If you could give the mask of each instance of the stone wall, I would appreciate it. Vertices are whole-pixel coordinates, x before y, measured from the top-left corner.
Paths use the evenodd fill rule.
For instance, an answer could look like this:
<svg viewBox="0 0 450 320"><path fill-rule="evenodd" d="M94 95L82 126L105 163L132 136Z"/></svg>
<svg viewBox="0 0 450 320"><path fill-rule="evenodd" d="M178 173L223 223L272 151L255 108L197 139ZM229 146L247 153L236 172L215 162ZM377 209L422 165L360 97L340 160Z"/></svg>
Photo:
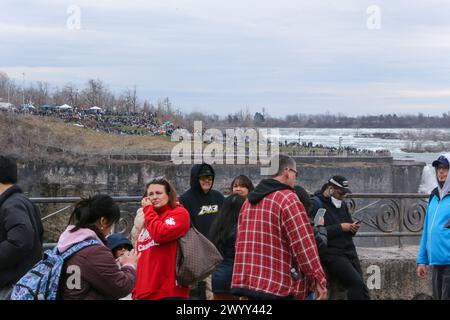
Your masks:
<svg viewBox="0 0 450 320"><path fill-rule="evenodd" d="M50 164L29 162L20 166L19 175L21 179L20 183L28 194L32 196L76 196L86 193L104 192L114 195L140 195L146 182L155 177L163 175L173 181L180 194L189 188L189 181L191 165L176 165L167 161L154 161L151 156L147 159L131 160L115 160L99 158L96 163L54 163ZM422 170L425 164L420 162L400 162L394 161L390 158L339 158L317 157L296 157L299 174L298 182L310 191L318 190L330 176L338 174L347 177L353 192L362 193L370 192L379 193L406 192L417 192L421 181ZM256 165L223 165L214 165L217 174L214 188L228 194L232 178L240 174L244 174L250 177L255 185L263 178L260 174L260 167Z"/></svg>
<svg viewBox="0 0 450 320"><path fill-rule="evenodd" d="M358 254L360 258L363 275L369 290L372 299L380 300L381 299L399 299L403 300L420 299L430 299L432 295L431 280L431 270L426 279L421 279L416 276L416 258L418 250L418 246L406 246L401 249L397 247L379 248L357 248Z"/></svg>

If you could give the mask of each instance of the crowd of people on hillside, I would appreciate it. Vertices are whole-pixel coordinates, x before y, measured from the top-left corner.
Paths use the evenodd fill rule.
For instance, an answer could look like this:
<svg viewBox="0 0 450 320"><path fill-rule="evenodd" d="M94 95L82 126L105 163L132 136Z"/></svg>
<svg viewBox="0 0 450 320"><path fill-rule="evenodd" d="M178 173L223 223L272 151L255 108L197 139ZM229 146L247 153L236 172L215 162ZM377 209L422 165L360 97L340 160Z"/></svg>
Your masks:
<svg viewBox="0 0 450 320"><path fill-rule="evenodd" d="M312 142L288 142L286 139L284 143L280 143L280 147L290 147L290 154L294 155L299 154L304 154L304 152L296 152L296 148L303 149L307 149L307 155L316 156L316 155L329 156L359 156L378 157L391 156L391 152L386 149L379 149L375 150L363 149L347 146L337 147L330 146L326 146L322 144L315 144Z"/></svg>
<svg viewBox="0 0 450 320"><path fill-rule="evenodd" d="M177 127L172 122L168 121L160 123L155 112L117 112L97 109L97 110L75 108L64 110L59 110L55 108L20 108L0 109L0 111L7 112L13 112L19 114L30 114L38 116L62 119L64 122L106 133L117 134L140 135L161 135L170 136Z"/></svg>
<svg viewBox="0 0 450 320"><path fill-rule="evenodd" d="M359 230L361 221L353 218L345 201L345 195L351 193L347 179L339 175L332 175L313 195L298 184L298 166L294 159L286 155L278 155L278 171L271 176L263 179L255 186L249 177L240 174L232 180L227 198L213 187L218 175L210 164L204 163L193 165L190 175L190 188L179 197L171 182L165 178L156 178L143 187L143 195L130 236L111 232L120 218L120 208L110 196L102 194L80 200L74 207L66 229L60 236L56 246L43 256L42 244L44 231L38 207L24 195L18 184L17 163L12 157L0 156L0 299L22 300L27 299L39 300L54 299L76 300L101 299L166 300L194 299L199 300L323 300L331 297L331 288L341 288L349 300L369 300L370 293L364 279L353 238ZM450 199L449 154L439 156L432 164L436 171L437 186L430 196L417 262L417 276L424 278L428 272L427 264L432 266L433 298L438 299L450 299L448 232L450 216L447 203ZM193 228L220 253L221 258L214 268L190 286L179 282L179 242Z"/></svg>
<svg viewBox="0 0 450 320"><path fill-rule="evenodd" d="M132 135L171 136L174 131L181 128L169 121L161 123L157 118L157 114L153 112L142 112L138 113L128 112L115 112L107 110L95 110L74 108L66 110L60 110L48 108L18 108L0 109L0 112L12 112L20 114L30 114L45 117L52 117L64 120L64 122L106 133L124 135L122 134ZM346 146L339 148L311 142L300 142L293 141L289 142L286 140L283 142L279 142L279 147L289 147L289 155L316 156L338 156L391 157L390 150L373 150L363 149ZM217 142L214 137L205 137L204 142L208 143ZM207 129L203 128L202 134L205 134ZM248 136L244 142L248 143ZM194 133L192 129L190 133Z"/></svg>

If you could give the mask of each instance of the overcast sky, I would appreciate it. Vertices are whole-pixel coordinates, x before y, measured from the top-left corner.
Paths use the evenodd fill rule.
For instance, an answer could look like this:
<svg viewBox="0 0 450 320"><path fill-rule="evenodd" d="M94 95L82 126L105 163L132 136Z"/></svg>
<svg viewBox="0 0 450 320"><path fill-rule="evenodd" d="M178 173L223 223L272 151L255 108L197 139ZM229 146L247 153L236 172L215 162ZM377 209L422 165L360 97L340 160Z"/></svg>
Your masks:
<svg viewBox="0 0 450 320"><path fill-rule="evenodd" d="M23 71L27 85L36 80L60 86L69 81L81 87L90 78L99 78L109 85L110 90L117 93L136 85L140 97L154 101L167 95L183 112L200 111L223 115L246 107L253 112L265 109L270 115L279 116L296 113L314 114L327 112L353 115L391 113L410 113L439 114L450 111L450 1L426 0L368 1L362 0L318 1L284 0L154 0L140 1L96 0L32 0L0 0L0 69L21 84ZM76 20L76 13L66 11L72 4L80 8L80 19ZM79 20L80 29L73 29Z"/></svg>

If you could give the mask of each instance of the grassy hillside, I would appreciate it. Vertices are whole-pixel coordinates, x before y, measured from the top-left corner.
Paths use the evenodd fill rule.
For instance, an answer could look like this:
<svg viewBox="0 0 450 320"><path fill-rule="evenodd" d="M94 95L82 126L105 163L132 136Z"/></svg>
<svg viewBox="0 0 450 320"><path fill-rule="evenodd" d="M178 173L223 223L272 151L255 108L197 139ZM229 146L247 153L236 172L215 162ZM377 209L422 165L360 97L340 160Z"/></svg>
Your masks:
<svg viewBox="0 0 450 320"><path fill-rule="evenodd" d="M170 141L170 137L160 136L143 136L121 135L110 134L80 127L73 124L65 123L61 120L53 118L27 115L17 115L5 113L0 113L0 148L6 151L5 153L14 155L23 159L30 159L53 158L60 156L65 156L102 154L106 155L115 154L143 154L164 151L169 151L176 143Z"/></svg>

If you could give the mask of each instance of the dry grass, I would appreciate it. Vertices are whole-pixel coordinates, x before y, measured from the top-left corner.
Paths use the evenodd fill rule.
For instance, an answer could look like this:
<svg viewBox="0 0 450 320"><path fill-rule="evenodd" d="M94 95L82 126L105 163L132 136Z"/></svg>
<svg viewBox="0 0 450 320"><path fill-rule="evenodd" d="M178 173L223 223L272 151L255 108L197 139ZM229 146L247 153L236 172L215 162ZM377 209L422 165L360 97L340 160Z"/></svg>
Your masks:
<svg viewBox="0 0 450 320"><path fill-rule="evenodd" d="M53 118L27 115L16 115L0 113L0 147L8 151L7 153L17 154L27 158L45 155L47 153L69 153L82 155L101 154L105 155L144 154L170 151L177 142L171 142L169 137L161 136L141 136L109 134L89 129L78 127L73 124L65 123L61 120Z"/></svg>

